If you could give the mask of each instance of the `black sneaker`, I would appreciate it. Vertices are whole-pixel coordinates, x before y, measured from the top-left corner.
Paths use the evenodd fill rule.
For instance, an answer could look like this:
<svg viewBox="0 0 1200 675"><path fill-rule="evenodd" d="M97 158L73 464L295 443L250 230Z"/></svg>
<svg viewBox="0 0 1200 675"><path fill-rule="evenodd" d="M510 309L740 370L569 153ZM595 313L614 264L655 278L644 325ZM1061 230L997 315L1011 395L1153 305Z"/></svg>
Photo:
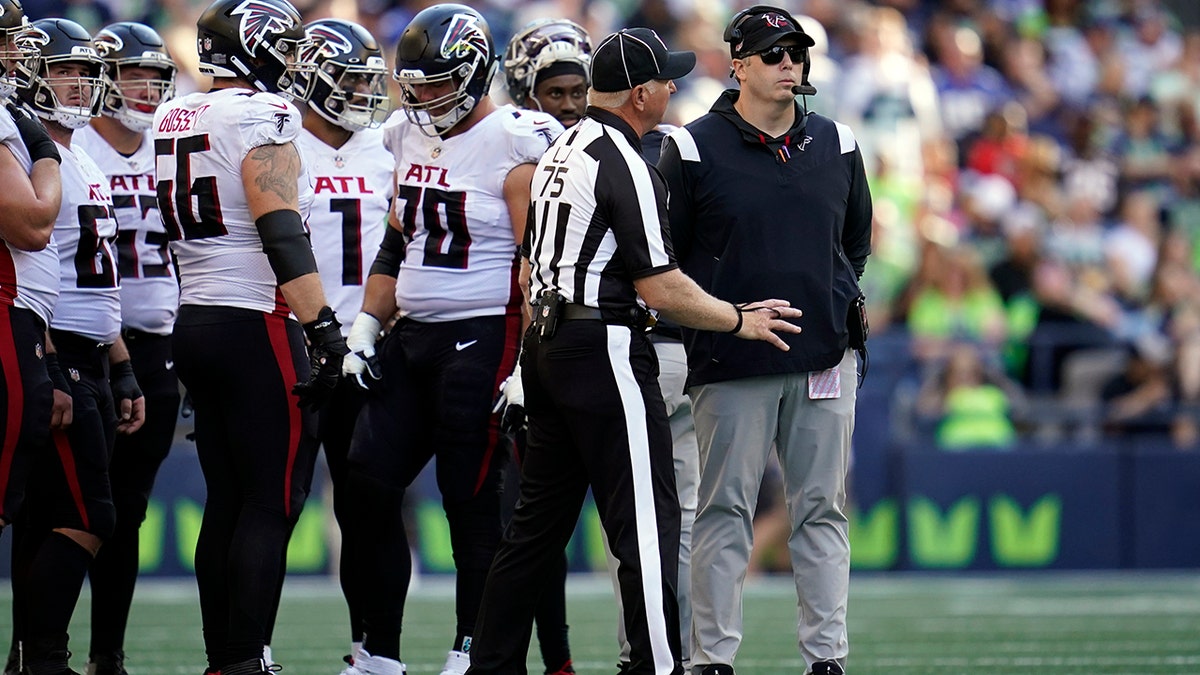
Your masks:
<svg viewBox="0 0 1200 675"><path fill-rule="evenodd" d="M734 670L731 665L721 664L710 664L703 667L701 671L701 675L734 675Z"/></svg>
<svg viewBox="0 0 1200 675"><path fill-rule="evenodd" d="M823 662L814 663L811 671L811 675L845 675L844 670L835 661L821 661Z"/></svg>

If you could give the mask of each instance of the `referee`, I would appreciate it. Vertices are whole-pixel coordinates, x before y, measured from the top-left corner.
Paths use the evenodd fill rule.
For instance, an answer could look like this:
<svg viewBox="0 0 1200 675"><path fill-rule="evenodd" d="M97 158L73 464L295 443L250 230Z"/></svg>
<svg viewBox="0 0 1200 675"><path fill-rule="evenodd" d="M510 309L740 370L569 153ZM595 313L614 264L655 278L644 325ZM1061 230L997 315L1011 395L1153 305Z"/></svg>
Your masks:
<svg viewBox="0 0 1200 675"><path fill-rule="evenodd" d="M535 318L523 342L522 371L529 431L518 502L487 579L473 649L471 675L524 673L533 615L542 583L574 530L587 489L592 489L611 550L619 561L618 580L631 654L627 674L681 675L676 583L680 517L674 479L670 427L657 379L657 361L645 331L652 307L673 321L699 329L726 332L788 348L775 332L797 333L800 329L784 320L802 314L782 300L769 300L737 307L708 295L676 268L667 231L666 192L661 176L641 158L640 137L661 122L676 80L694 68L695 54L671 51L652 30L632 27L606 37L593 52L589 106L583 119L557 139L539 162L534 178L525 252Z"/></svg>

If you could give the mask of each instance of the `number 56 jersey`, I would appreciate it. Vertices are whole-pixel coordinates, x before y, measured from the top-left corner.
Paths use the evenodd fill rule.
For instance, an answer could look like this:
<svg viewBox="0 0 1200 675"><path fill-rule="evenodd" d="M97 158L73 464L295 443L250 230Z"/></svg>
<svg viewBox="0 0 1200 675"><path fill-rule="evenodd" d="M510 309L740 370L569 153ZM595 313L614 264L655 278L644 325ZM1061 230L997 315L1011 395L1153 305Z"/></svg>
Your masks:
<svg viewBox="0 0 1200 675"><path fill-rule="evenodd" d="M290 313L277 289L278 282L270 266L248 205L242 179L242 162L251 151L265 145L292 143L301 129L301 117L295 106L276 95L243 89L227 88L175 98L158 108L153 125L157 175L157 198L160 214L179 267L181 305L228 306L286 315ZM302 159L297 186L301 218L307 218L312 197L310 178Z"/></svg>
<svg viewBox="0 0 1200 675"><path fill-rule="evenodd" d="M503 189L509 171L523 163L535 164L563 128L552 116L507 105L496 109L463 133L447 138L429 137L403 117L385 127L385 143L396 158L397 187L393 213L402 226L407 244L396 283L396 300L402 314L420 321L437 322L508 313L520 305L520 294L516 286L517 246Z"/></svg>

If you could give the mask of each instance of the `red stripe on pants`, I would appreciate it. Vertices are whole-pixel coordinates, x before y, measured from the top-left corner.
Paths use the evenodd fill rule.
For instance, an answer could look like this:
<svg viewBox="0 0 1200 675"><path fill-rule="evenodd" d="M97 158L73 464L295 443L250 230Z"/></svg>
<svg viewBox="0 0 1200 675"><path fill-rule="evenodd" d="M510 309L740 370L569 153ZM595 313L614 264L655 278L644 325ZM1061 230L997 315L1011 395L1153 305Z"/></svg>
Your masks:
<svg viewBox="0 0 1200 675"><path fill-rule="evenodd" d="M23 381L12 328L11 316L7 305L0 303L0 328L8 333L8 338L0 342L0 363L2 367L7 396L5 433L0 451L0 506L4 503L12 463L19 440L23 419L23 404L24 400Z"/></svg>
<svg viewBox="0 0 1200 675"><path fill-rule="evenodd" d="M53 434L53 440L63 468L67 484L81 518L84 530L90 530L90 523L87 511L85 506L72 451L66 432L57 429Z"/></svg>
<svg viewBox="0 0 1200 675"><path fill-rule="evenodd" d="M516 365L516 360L519 355L519 347L510 351L507 347L515 333L519 341L519 334L522 324L522 316L519 309L515 311L508 311L505 316L505 335L504 340L505 350L493 386L493 392L498 392L500 385L512 372ZM495 451L499 445L499 423L493 419L489 424L488 431L487 447L481 463L472 495L477 495L482 488L488 474L490 465ZM502 409L499 414L504 414Z"/></svg>
<svg viewBox="0 0 1200 675"><path fill-rule="evenodd" d="M291 488L293 469L298 451L301 429L301 413L298 403L298 397L291 392L297 381L295 370L293 365L285 318L273 314L264 316L268 337L280 371L288 400L287 408L289 419L288 424L289 432L286 468L284 480L284 511L287 516L291 516Z"/></svg>

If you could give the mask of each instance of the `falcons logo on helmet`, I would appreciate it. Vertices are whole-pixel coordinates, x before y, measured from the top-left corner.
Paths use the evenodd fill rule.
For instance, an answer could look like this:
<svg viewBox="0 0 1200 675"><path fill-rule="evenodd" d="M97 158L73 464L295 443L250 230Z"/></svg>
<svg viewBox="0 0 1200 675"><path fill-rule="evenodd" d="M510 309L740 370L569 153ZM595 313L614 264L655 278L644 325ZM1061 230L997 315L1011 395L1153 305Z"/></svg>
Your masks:
<svg viewBox="0 0 1200 675"><path fill-rule="evenodd" d="M102 58L106 58L110 54L119 52L124 46L123 40L116 34L106 29L99 32L93 40L93 45L97 52Z"/></svg>
<svg viewBox="0 0 1200 675"><path fill-rule="evenodd" d="M469 56L473 50L486 59L490 57L487 37L477 24L477 17L469 14L462 13L453 15L450 28L446 33L441 45L440 51L443 58L464 58Z"/></svg>
<svg viewBox="0 0 1200 675"><path fill-rule="evenodd" d="M24 29L15 37L15 41L19 49L26 52L36 52L50 43L50 36L43 29L30 25Z"/></svg>
<svg viewBox="0 0 1200 675"><path fill-rule="evenodd" d="M340 55L351 53L353 46L350 41L340 33L326 26L317 25L308 28L306 32L310 43L309 48L304 51L299 60L307 62L314 61L319 57L330 58L335 58Z"/></svg>
<svg viewBox="0 0 1200 675"><path fill-rule="evenodd" d="M253 54L261 44L269 41L271 36L293 28L296 24L294 19L275 5L259 0L246 0L230 13L231 16L241 16L240 25L240 41L247 54Z"/></svg>

